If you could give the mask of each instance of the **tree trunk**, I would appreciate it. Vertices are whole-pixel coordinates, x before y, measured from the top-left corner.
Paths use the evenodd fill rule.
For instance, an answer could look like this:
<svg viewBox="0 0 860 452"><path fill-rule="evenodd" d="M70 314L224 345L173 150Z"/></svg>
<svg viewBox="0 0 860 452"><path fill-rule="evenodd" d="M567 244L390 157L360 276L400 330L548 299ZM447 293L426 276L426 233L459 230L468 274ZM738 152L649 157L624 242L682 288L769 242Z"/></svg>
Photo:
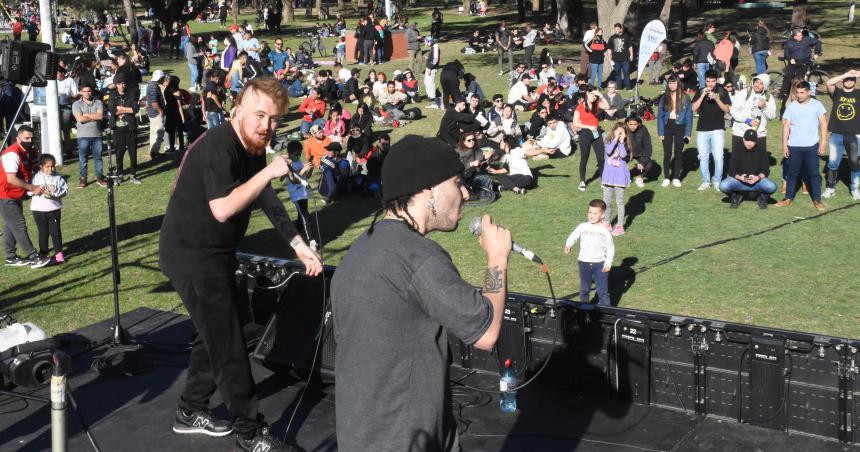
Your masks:
<svg viewBox="0 0 860 452"><path fill-rule="evenodd" d="M462 0L463 15L470 15L471 10L470 9L470 0Z"/></svg>
<svg viewBox="0 0 860 452"><path fill-rule="evenodd" d="M640 5L638 0L634 0L631 5L627 13L623 22L621 22L624 28L631 36L635 36L640 31L639 24L639 13Z"/></svg>
<svg viewBox="0 0 860 452"><path fill-rule="evenodd" d="M805 25L808 23L807 10L807 0L795 0L794 3L791 22L794 25Z"/></svg>
<svg viewBox="0 0 860 452"><path fill-rule="evenodd" d="M679 21L680 26L676 35L675 41L679 42L684 39L687 33L688 29L688 24L687 22L689 14L689 10L687 0L680 0L679 3L680 16Z"/></svg>
<svg viewBox="0 0 860 452"><path fill-rule="evenodd" d="M344 10L344 0L338 0L337 2L338 14L345 15Z"/></svg>
<svg viewBox="0 0 860 452"><path fill-rule="evenodd" d="M317 14L317 18L321 20L323 19L322 2L322 0L316 0L316 4L315 6Z"/></svg>
<svg viewBox="0 0 860 452"><path fill-rule="evenodd" d="M131 42L138 43L138 36L135 11L133 0L123 0L124 10L125 10L127 27L129 32Z"/></svg>
<svg viewBox="0 0 860 452"><path fill-rule="evenodd" d="M604 32L604 39L608 39L612 32L614 24L623 22L634 0L596 0L598 20L598 25ZM603 69L603 80L611 70L611 65L609 62L611 58L611 52L606 52Z"/></svg>
<svg viewBox="0 0 860 452"><path fill-rule="evenodd" d="M521 23L525 22L526 18L525 13L525 0L517 0L517 2L518 22Z"/></svg>
<svg viewBox="0 0 860 452"><path fill-rule="evenodd" d="M239 0L232 0L231 9L231 13L233 26L238 24L238 16L240 12L240 9Z"/></svg>
<svg viewBox="0 0 860 452"><path fill-rule="evenodd" d="M664 0L664 2L659 16L659 20L665 25L668 31L670 22L671 12L672 0Z"/></svg>
<svg viewBox="0 0 860 452"><path fill-rule="evenodd" d="M582 36L582 30L584 10L582 0L556 0L552 2L552 6L555 10L551 17L556 17L556 21L559 25L566 38L573 36Z"/></svg>
<svg viewBox="0 0 860 452"><path fill-rule="evenodd" d="M282 0L282 8L283 12L282 17L282 24L286 25L295 21L294 13L293 0Z"/></svg>

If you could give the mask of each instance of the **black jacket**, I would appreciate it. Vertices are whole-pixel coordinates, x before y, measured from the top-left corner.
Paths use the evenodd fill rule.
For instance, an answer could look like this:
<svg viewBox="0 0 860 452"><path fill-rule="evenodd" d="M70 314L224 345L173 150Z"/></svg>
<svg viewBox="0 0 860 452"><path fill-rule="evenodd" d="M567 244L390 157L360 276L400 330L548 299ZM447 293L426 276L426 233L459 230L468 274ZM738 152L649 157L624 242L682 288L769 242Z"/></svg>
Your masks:
<svg viewBox="0 0 860 452"><path fill-rule="evenodd" d="M644 125L640 125L636 132L628 132L629 139L631 144L632 152L632 157L635 159L639 159L644 158L651 159L653 150L652 149L652 145L650 133Z"/></svg>
<svg viewBox="0 0 860 452"><path fill-rule="evenodd" d="M345 82L344 87L342 91L342 97L343 101L347 102L351 102L350 95L354 95L357 99L360 95L359 88L359 81L354 77L352 77Z"/></svg>
<svg viewBox="0 0 860 452"><path fill-rule="evenodd" d="M692 53L694 63L708 63L708 55L715 50L715 45L705 38L694 42Z"/></svg>
<svg viewBox="0 0 860 452"><path fill-rule="evenodd" d="M752 52L756 52L770 49L770 41L767 32L764 28L760 27L756 27L751 33L750 42Z"/></svg>
<svg viewBox="0 0 860 452"><path fill-rule="evenodd" d="M440 127L437 133L438 137L450 145L455 146L459 141L461 130L461 125L469 126L476 122L472 113L466 111L462 112L457 112L452 108L447 109L440 122Z"/></svg>

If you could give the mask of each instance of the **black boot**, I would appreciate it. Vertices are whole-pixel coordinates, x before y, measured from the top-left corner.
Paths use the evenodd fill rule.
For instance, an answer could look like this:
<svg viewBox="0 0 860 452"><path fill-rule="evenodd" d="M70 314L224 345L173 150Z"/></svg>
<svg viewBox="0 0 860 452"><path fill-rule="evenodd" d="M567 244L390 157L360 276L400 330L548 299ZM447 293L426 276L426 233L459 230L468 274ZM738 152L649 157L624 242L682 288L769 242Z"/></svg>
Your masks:
<svg viewBox="0 0 860 452"><path fill-rule="evenodd" d="M767 195L763 193L759 193L757 200L759 208L763 210L768 208L768 204L768 195Z"/></svg>
<svg viewBox="0 0 860 452"><path fill-rule="evenodd" d="M734 209L739 207L742 198L740 194L738 194L734 193L730 195L731 203L730 208Z"/></svg>

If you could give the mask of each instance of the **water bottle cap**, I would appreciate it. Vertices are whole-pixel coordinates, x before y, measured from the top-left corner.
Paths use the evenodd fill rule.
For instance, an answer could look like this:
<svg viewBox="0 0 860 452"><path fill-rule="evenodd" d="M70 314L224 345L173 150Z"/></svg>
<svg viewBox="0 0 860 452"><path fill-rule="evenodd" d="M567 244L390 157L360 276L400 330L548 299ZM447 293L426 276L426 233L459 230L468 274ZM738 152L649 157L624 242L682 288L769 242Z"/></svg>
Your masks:
<svg viewBox="0 0 860 452"><path fill-rule="evenodd" d="M505 359L504 364L504 365L506 368L510 368L512 367L512 363L511 359L507 358L509 359Z"/></svg>

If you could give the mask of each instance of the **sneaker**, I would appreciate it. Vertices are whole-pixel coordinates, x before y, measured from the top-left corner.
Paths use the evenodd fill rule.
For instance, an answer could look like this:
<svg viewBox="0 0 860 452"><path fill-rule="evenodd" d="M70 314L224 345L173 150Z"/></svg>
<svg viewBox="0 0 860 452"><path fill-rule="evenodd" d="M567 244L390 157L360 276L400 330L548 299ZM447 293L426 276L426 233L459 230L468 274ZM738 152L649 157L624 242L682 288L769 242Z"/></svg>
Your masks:
<svg viewBox="0 0 860 452"><path fill-rule="evenodd" d="M41 268L47 265L53 261L49 258L36 255L31 257L28 261L28 263L32 269Z"/></svg>
<svg viewBox="0 0 860 452"><path fill-rule="evenodd" d="M108 184L106 180L104 179L98 179L96 182L96 184L100 187L107 187Z"/></svg>
<svg viewBox="0 0 860 452"><path fill-rule="evenodd" d="M644 187L644 179L642 176L638 176L635 178L635 182L638 187Z"/></svg>
<svg viewBox="0 0 860 452"><path fill-rule="evenodd" d="M759 208L763 210L768 208L768 196L764 194L760 194L757 199Z"/></svg>
<svg viewBox="0 0 860 452"><path fill-rule="evenodd" d="M16 256L12 258L6 258L5 261L5 265L7 266L16 267L25 266L29 264L29 260L27 259L23 259L17 256Z"/></svg>
<svg viewBox="0 0 860 452"><path fill-rule="evenodd" d="M85 177L80 177L79 179L79 183L78 188L82 189L86 187L87 185L87 178Z"/></svg>
<svg viewBox="0 0 860 452"><path fill-rule="evenodd" d="M704 182L696 189L699 191L705 191L709 189L710 188L710 184L708 182Z"/></svg>
<svg viewBox="0 0 860 452"><path fill-rule="evenodd" d="M181 409L176 410L173 432L181 434L201 434L214 437L221 437L226 436L232 433L232 425L229 421L218 419L207 409L186 413Z"/></svg>
<svg viewBox="0 0 860 452"><path fill-rule="evenodd" d="M59 264L65 262L64 255L62 252L56 252L54 256L54 261Z"/></svg>
<svg viewBox="0 0 860 452"><path fill-rule="evenodd" d="M135 175L131 175L128 181L135 185L141 185L142 183Z"/></svg>
<svg viewBox="0 0 860 452"><path fill-rule="evenodd" d="M504 72L503 71L499 71L498 74L498 75L502 76L500 75L504 75Z"/></svg>
<svg viewBox="0 0 860 452"><path fill-rule="evenodd" d="M578 188L579 191L586 191L586 183L583 181L579 183Z"/></svg>
<svg viewBox="0 0 860 452"><path fill-rule="evenodd" d="M614 229L611 231L611 235L614 236L619 236L624 234L625 232L624 228L620 225L616 225Z"/></svg>
<svg viewBox="0 0 860 452"><path fill-rule="evenodd" d="M826 189L822 195L822 197L828 199L834 197L836 192L835 188L826 188Z"/></svg>
<svg viewBox="0 0 860 452"><path fill-rule="evenodd" d="M853 200L858 201L860 201L860 190L853 190L851 193Z"/></svg>
<svg viewBox="0 0 860 452"><path fill-rule="evenodd" d="M682 186L681 181L678 179L673 179L672 181L672 185L679 188Z"/></svg>
<svg viewBox="0 0 860 452"><path fill-rule="evenodd" d="M290 450L278 439L271 434L268 427L264 426L257 430L253 437L249 438L244 438L238 434L236 438L235 451L241 451L254 452L258 451L273 452L282 452Z"/></svg>
<svg viewBox="0 0 860 452"><path fill-rule="evenodd" d="M668 179L664 179L661 184L662 187L668 187L670 184L670 180Z"/></svg>

